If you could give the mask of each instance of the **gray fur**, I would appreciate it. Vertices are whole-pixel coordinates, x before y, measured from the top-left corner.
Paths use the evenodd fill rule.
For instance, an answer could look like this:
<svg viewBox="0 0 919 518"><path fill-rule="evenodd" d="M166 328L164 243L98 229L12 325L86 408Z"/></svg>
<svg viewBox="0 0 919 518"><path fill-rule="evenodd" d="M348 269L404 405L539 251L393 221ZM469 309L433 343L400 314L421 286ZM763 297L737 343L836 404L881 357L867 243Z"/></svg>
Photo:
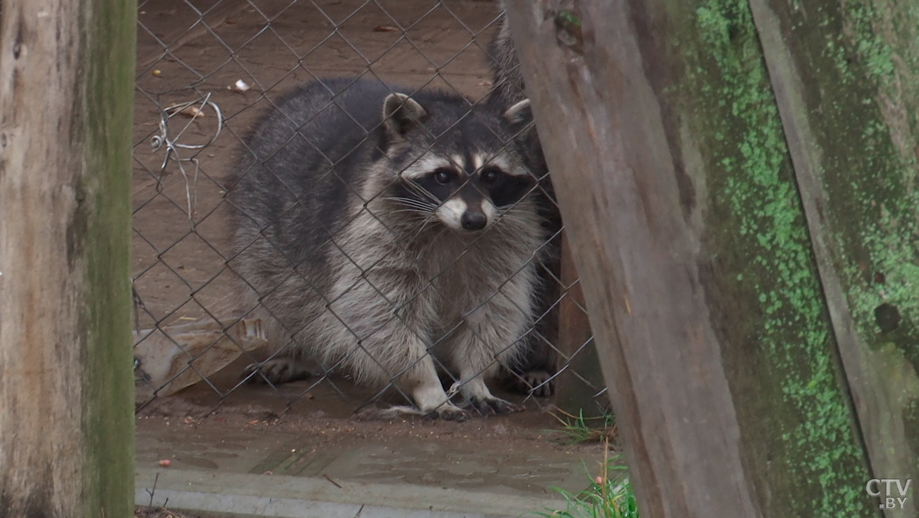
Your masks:
<svg viewBox="0 0 919 518"><path fill-rule="evenodd" d="M504 10L503 1L500 5L502 11L497 30L488 47L489 61L493 76L493 90L489 100L500 106L510 106L526 98L525 86L516 51Z"/></svg>
<svg viewBox="0 0 919 518"><path fill-rule="evenodd" d="M536 198L547 235L556 237L546 244L541 255L542 261L538 271L540 280L534 303L538 319L532 333L527 337L525 349L504 379L509 387L522 392L530 392L539 396L549 396L553 391L552 379L557 371L557 351L553 345L558 342L558 316L557 303L560 296L559 274L560 270L560 234L562 223L548 169L537 134L533 131L517 142L529 168L541 179L540 184L541 189ZM493 75L493 90L487 102L501 109L511 107L527 98L524 82L518 58L506 17L503 13L504 5L500 2L502 13L498 28L488 48L489 60Z"/></svg>
<svg viewBox="0 0 919 518"><path fill-rule="evenodd" d="M497 372L499 364L512 362L531 323L537 278L534 256L545 237L531 192L536 184L514 145L505 145L521 127L505 120L494 106L473 106L466 98L441 92L413 90L366 80L336 79L307 84L276 103L277 107L257 124L236 167L237 181L228 198L238 209L235 225L236 258L229 263L241 276L243 299L264 319L276 356L250 372L252 378L276 383L306 372L298 363L311 354L326 366L340 364L350 368L360 382L382 385L393 382L423 413L462 420L468 413L451 404L434 368L441 364L458 377L457 389L473 407L484 413L503 413L517 408L493 396L483 381ZM485 229L465 232L459 227L457 207L478 208L489 218ZM507 173L498 184L487 184L473 162L481 159ZM433 184L430 168L444 168L445 162L458 183L449 188ZM498 207L492 201L499 198L511 204Z"/></svg>

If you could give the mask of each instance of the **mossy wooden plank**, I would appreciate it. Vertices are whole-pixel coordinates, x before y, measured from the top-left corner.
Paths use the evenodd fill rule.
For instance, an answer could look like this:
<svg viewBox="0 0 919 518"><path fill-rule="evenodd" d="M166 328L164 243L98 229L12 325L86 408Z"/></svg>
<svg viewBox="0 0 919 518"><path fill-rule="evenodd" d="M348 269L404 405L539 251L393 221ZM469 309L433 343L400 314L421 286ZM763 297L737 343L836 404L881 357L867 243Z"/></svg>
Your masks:
<svg viewBox="0 0 919 518"><path fill-rule="evenodd" d="M133 516L133 391L130 319L130 162L136 3L111 0L4 0L0 40L0 517L31 516L53 518Z"/></svg>
<svg viewBox="0 0 919 518"><path fill-rule="evenodd" d="M640 504L652 516L793 516L798 517L879 516L877 502L864 492L871 474L837 350L778 109L747 0L615 0L608 2L508 2L508 11L528 89L575 255Z"/></svg>
<svg viewBox="0 0 919 518"><path fill-rule="evenodd" d="M919 197L915 185L919 144L919 46L919 4L873 0L841 2L824 0L798 4L766 0L750 0L764 47L789 144L847 377L851 387L875 477L919 480L919 376L919 252L915 244L919 235ZM919 517L919 501L908 497L904 506L885 509L888 517Z"/></svg>
<svg viewBox="0 0 919 518"><path fill-rule="evenodd" d="M130 269L132 136L134 84L137 0L90 0L82 28L86 31L85 76L83 103L86 143L83 152L85 168L78 187L78 195L85 197L76 216L75 227L86 231L82 236L75 235L74 240L82 240L85 307L82 332L86 335L82 380L84 395L82 429L84 435L82 517L134 516L134 395Z"/></svg>
<svg viewBox="0 0 919 518"><path fill-rule="evenodd" d="M712 223L723 217L724 224L713 224L702 239L714 260L707 290L713 304L741 304L744 316L723 328L724 354L735 399L745 401L739 411L749 465L763 478L757 489L766 515L822 516L877 516L876 503L865 494L864 484L870 476L845 380L837 358L837 349L823 295L782 126L750 8L746 1L707 0L695 3L684 15L693 19L698 36L685 32L665 45L681 59L680 81L666 89L685 122L704 164L706 189L710 192Z"/></svg>

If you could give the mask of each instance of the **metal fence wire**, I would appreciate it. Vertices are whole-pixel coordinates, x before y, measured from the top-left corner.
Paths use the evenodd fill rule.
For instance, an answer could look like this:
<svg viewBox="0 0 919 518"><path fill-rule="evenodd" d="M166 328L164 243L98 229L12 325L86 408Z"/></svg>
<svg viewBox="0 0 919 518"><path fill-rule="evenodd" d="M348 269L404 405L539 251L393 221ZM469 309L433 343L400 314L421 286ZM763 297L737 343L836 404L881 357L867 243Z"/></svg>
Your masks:
<svg viewBox="0 0 919 518"><path fill-rule="evenodd" d="M498 3L485 1L327 0L282 2L259 0L151 0L139 3L133 185L135 364L139 408L192 386L207 387L219 402L254 391L272 390L289 404L304 404L321 397L344 398L367 412L428 414L453 419L547 405L564 396L568 408L607 405L582 302L573 294L578 281L561 259L562 226L519 79L513 47Z"/></svg>

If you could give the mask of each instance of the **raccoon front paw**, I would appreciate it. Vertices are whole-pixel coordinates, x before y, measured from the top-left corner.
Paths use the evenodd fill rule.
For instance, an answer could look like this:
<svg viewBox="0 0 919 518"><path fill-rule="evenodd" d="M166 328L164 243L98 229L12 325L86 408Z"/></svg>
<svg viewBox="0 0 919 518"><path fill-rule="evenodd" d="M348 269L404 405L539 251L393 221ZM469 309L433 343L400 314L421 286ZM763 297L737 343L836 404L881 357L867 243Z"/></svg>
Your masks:
<svg viewBox="0 0 919 518"><path fill-rule="evenodd" d="M446 403L431 411L425 414L426 417L432 419L442 419L450 421L462 422L468 420L470 416L469 412L454 405L449 403Z"/></svg>
<svg viewBox="0 0 919 518"><path fill-rule="evenodd" d="M310 371L303 367L300 363L288 358L274 358L261 363L254 363L247 366L242 373L241 377L248 382L258 384L271 384L276 385L308 378L313 374Z"/></svg>
<svg viewBox="0 0 919 518"><path fill-rule="evenodd" d="M486 398L472 397L469 401L470 406L483 416L501 415L524 411L523 407L498 398L492 397Z"/></svg>

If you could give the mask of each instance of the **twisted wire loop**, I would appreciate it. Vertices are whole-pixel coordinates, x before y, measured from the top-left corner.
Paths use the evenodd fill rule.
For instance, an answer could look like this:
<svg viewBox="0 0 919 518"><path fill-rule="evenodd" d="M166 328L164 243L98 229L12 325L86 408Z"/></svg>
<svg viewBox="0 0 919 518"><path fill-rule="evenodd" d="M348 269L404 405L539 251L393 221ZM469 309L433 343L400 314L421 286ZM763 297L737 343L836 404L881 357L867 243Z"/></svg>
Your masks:
<svg viewBox="0 0 919 518"><path fill-rule="evenodd" d="M167 168L171 160L175 162L185 182L186 200L186 206L189 222L193 231L195 224L195 210L197 202L197 192L196 187L198 179L199 161L197 157L183 158L180 154L180 150L190 150L199 152L205 149L215 142L222 131L224 122L223 115L218 105L211 100L211 93L209 92L198 100L184 102L168 106L160 111L159 133L150 137L150 144L153 151L157 151L165 147L162 163L159 168L160 175L156 186L157 192L162 192L163 185L160 180L167 172ZM216 116L216 126L210 139L202 144L185 144L178 141L199 117L202 117L206 108L211 108ZM175 136L171 137L169 133L169 121L180 115L189 119ZM186 162L194 165L194 171L190 178L185 166Z"/></svg>

